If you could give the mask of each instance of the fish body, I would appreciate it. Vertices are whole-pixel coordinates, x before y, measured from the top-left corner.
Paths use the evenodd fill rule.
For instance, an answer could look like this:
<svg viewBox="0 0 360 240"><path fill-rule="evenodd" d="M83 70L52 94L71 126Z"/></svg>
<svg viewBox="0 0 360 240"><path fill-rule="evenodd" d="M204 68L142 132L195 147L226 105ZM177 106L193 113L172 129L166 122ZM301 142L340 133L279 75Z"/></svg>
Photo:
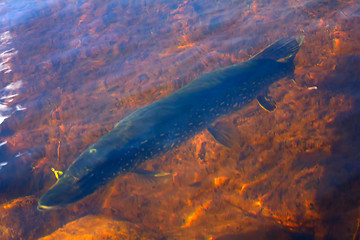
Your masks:
<svg viewBox="0 0 360 240"><path fill-rule="evenodd" d="M294 68L293 60L304 38L300 37L280 40L245 62L235 64L203 75L168 96L135 111L117 123L114 128L95 143L90 146L73 162L59 179L39 200L38 208L42 210L65 206L78 201L94 192L117 176L133 171L137 166L146 161L177 147L183 142L210 126L216 119L226 114L230 114L240 109L248 104L260 94L267 90L272 83L280 79L293 74Z"/></svg>

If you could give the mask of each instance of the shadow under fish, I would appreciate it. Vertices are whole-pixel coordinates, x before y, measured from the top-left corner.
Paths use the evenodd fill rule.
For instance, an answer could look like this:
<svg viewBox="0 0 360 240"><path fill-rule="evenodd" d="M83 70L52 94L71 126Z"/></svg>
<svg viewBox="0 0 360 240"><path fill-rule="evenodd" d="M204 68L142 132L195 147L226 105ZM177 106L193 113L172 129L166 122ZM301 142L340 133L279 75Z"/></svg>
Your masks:
<svg viewBox="0 0 360 240"><path fill-rule="evenodd" d="M133 171L143 162L179 146L180 144L206 128L208 128L218 141L226 146L231 145L231 134L221 134L210 125L221 116L235 112L257 98L261 106L269 111L275 108L274 103L267 98L258 96L265 92L272 83L285 77L292 77L295 67L293 61L305 37L301 36L296 38L287 38L277 41L246 61L217 70L205 74L164 98L137 110L117 123L115 127L98 141L87 148L69 167L54 185L42 195L38 203L38 209L43 210L61 207L74 203L93 193L102 186L108 183L117 176Z"/></svg>

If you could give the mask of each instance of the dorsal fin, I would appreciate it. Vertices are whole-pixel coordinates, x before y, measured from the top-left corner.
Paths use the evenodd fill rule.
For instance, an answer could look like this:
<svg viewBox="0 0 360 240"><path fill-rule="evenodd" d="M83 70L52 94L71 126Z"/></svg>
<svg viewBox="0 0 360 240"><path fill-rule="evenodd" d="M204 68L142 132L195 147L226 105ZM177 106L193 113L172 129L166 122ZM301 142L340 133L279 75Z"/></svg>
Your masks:
<svg viewBox="0 0 360 240"><path fill-rule="evenodd" d="M298 36L300 37L292 38L285 38L278 41L270 45L263 50L252 57L248 60L267 59L271 59L277 61L286 61L296 55L303 41L304 37L305 36Z"/></svg>

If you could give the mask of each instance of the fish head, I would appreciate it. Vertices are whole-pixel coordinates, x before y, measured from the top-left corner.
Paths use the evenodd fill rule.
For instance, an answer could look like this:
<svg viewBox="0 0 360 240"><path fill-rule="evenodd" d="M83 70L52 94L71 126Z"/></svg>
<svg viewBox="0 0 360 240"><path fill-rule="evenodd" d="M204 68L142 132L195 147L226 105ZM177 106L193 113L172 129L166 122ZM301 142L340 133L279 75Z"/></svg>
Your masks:
<svg viewBox="0 0 360 240"><path fill-rule="evenodd" d="M91 146L80 155L70 166L53 186L46 192L42 195L38 202L38 210L47 210L65 207L78 201L95 192L100 187L106 184L116 175L117 164L116 157L118 152L113 152L105 147L100 147L97 149Z"/></svg>
<svg viewBox="0 0 360 240"><path fill-rule="evenodd" d="M47 191L41 196L38 202L37 210L49 210L61 208L81 200L85 196L90 194L86 193L90 190L85 188L81 188L79 183L79 179L67 173L60 177L58 181Z"/></svg>

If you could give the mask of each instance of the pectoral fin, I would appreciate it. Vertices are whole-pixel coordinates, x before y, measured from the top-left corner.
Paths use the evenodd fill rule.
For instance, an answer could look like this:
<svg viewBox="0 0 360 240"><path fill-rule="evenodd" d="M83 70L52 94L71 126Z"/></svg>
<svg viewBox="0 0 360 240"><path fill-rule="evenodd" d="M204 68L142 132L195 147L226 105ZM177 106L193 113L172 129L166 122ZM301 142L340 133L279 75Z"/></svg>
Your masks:
<svg viewBox="0 0 360 240"><path fill-rule="evenodd" d="M154 177L163 177L171 175L171 173L169 172L164 172L152 171L140 169L137 169L133 171L135 173L143 176Z"/></svg>
<svg viewBox="0 0 360 240"><path fill-rule="evenodd" d="M270 112L275 110L276 108L276 104L274 100L270 97L265 95L261 95L257 97L258 104L265 110Z"/></svg>
<svg viewBox="0 0 360 240"><path fill-rule="evenodd" d="M208 130L217 142L231 149L234 145L238 144L241 139L241 135L237 128L233 125L229 123L225 122L217 122L217 123L208 127Z"/></svg>
<svg viewBox="0 0 360 240"><path fill-rule="evenodd" d="M138 181L143 184L152 184L164 182L166 182L174 175L170 172L164 172L150 171L141 169L137 169L133 171L133 176L132 176L135 181Z"/></svg>

